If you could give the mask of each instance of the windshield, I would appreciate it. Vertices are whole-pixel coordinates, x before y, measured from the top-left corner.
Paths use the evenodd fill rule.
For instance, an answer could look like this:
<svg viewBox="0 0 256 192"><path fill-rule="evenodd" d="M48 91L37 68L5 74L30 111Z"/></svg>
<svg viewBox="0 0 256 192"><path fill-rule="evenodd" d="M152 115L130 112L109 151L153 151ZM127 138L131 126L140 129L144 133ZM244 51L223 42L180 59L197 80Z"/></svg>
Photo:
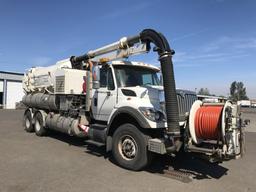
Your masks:
<svg viewBox="0 0 256 192"><path fill-rule="evenodd" d="M157 72L151 69L143 67L133 66L125 66L117 65L119 66L114 66L114 69L118 87L131 87L136 86L155 85L160 85L159 78L158 80Z"/></svg>

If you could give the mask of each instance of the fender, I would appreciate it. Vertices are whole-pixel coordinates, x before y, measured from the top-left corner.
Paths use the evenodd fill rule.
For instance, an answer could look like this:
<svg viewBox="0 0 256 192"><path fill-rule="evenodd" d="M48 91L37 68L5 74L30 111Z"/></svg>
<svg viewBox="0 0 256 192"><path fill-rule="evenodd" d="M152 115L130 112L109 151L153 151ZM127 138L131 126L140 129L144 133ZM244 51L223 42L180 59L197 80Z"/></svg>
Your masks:
<svg viewBox="0 0 256 192"><path fill-rule="evenodd" d="M114 113L111 117L108 123L107 128L107 136L109 132L109 128L110 129L112 123L116 117L120 114L128 114L134 118L140 126L140 127L145 128L150 128L150 125L149 124L143 115L137 110L131 107L125 106L126 107L122 107L118 109Z"/></svg>
<svg viewBox="0 0 256 192"><path fill-rule="evenodd" d="M128 114L134 118L136 120L140 127L145 128L150 128L150 126L146 119L145 118L140 112L135 109L134 108L125 106L126 107L121 107L116 110L118 111L115 111L108 122L107 126L106 137L107 135L106 144L106 151L108 152L112 150L112 137L109 132L112 124L116 117L121 114Z"/></svg>

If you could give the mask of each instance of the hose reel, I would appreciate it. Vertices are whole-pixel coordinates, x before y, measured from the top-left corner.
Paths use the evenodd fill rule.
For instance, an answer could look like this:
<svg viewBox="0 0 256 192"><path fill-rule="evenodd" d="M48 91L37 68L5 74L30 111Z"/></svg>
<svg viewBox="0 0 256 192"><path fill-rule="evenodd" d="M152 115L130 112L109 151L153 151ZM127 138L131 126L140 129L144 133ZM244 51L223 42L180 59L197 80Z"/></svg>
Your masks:
<svg viewBox="0 0 256 192"><path fill-rule="evenodd" d="M190 112L189 125L189 129L191 136L193 140L196 144L200 144L203 140L213 140L224 139L226 133L225 128L226 130L226 122L227 114L224 112L226 111L228 107L233 107L230 101L225 102L227 103L204 103L201 101L197 100L192 106Z"/></svg>
<svg viewBox="0 0 256 192"><path fill-rule="evenodd" d="M190 111L189 122L189 130L191 138L194 144L198 145L207 141L218 141L214 143L220 144L214 146L219 148L221 154L225 156L231 156L236 158L241 156L244 150L243 139L243 133L241 125L240 111L238 106L233 104L229 100L224 103L203 103L202 101L196 100L192 106Z"/></svg>

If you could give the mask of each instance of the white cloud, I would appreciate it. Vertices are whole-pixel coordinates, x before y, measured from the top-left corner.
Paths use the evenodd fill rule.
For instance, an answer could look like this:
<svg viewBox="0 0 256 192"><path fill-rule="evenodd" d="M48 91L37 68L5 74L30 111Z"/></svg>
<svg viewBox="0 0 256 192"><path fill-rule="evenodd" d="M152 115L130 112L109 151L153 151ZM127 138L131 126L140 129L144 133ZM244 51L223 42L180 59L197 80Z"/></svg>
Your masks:
<svg viewBox="0 0 256 192"><path fill-rule="evenodd" d="M228 50L232 51L237 50L242 50L249 49L254 50L256 47L256 37L240 38L235 38L228 36L222 36L214 41L202 46L201 50L204 52L210 52L219 50L222 51Z"/></svg>
<svg viewBox="0 0 256 192"><path fill-rule="evenodd" d="M195 36L196 36L208 31L208 29L204 29L196 32L186 34L176 37L173 38L172 41L173 42L181 40Z"/></svg>
<svg viewBox="0 0 256 192"><path fill-rule="evenodd" d="M136 4L132 6L127 7L123 7L119 9L117 9L113 11L113 10L107 13L102 15L100 18L101 19L115 19L120 17L121 16L132 14L136 12L138 12L147 8L153 3L148 1L147 2L139 3Z"/></svg>
<svg viewBox="0 0 256 192"><path fill-rule="evenodd" d="M236 58L236 59L248 57L253 55L256 47L256 37L244 38L232 38L228 36L223 36L213 41L201 46L191 52L185 51L177 51L173 58L175 63L177 63L176 67L194 67L215 64L219 64L219 63L228 65L232 63L232 59Z"/></svg>
<svg viewBox="0 0 256 192"><path fill-rule="evenodd" d="M242 41L236 45L236 48L241 49L252 49L256 48L256 38L249 38L251 39L247 39L243 41Z"/></svg>
<svg viewBox="0 0 256 192"><path fill-rule="evenodd" d="M46 66L51 64L52 59L50 57L40 56L38 57L36 57L31 60L31 64L34 66Z"/></svg>

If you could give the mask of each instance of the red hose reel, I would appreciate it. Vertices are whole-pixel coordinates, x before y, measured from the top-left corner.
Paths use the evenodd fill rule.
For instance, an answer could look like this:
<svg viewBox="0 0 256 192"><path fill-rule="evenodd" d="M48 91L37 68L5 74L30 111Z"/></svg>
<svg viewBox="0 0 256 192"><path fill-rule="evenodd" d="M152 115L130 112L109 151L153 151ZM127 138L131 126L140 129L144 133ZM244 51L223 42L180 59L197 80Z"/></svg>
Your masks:
<svg viewBox="0 0 256 192"><path fill-rule="evenodd" d="M217 140L224 137L225 135L225 113L223 113L226 107L231 105L231 103L230 102L222 103L202 103L204 102L198 100L194 102L190 111L189 124L189 126L190 134L194 142L197 144L201 143L204 140Z"/></svg>

